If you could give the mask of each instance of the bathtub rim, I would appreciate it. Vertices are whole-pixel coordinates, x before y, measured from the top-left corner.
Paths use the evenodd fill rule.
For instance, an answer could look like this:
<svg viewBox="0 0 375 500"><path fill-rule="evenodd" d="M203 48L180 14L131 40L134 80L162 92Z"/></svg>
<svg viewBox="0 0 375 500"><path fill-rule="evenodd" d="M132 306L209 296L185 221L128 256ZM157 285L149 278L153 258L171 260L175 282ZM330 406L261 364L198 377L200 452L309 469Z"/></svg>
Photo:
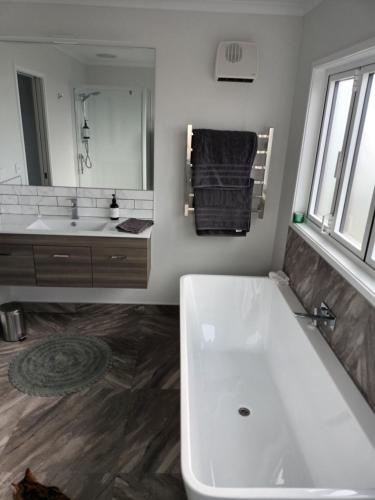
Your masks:
<svg viewBox="0 0 375 500"><path fill-rule="evenodd" d="M210 486L197 479L192 468L190 439L191 435L189 421L189 397L188 369L187 364L188 356L186 322L186 311L183 306L186 302L185 283L194 278L212 278L254 280L271 282L274 288L279 290L280 296L285 302L290 310L292 316L299 325L326 368L349 407L366 434L370 438L368 430L373 425L373 411L334 353L316 328L307 328L305 320L297 319L293 314L293 310L305 311L303 307L289 285L277 285L274 280L264 276L223 275L203 274L187 274L180 277L180 348L181 378L180 383L181 427L181 464L182 476L186 487L195 493L208 499L214 499L218 498L238 500L243 499L268 499L272 500L283 499L301 500L332 499L346 500L350 498L371 500L375 500L375 489L358 490L346 488L315 488L253 487L239 488ZM371 441L375 444L375 436Z"/></svg>

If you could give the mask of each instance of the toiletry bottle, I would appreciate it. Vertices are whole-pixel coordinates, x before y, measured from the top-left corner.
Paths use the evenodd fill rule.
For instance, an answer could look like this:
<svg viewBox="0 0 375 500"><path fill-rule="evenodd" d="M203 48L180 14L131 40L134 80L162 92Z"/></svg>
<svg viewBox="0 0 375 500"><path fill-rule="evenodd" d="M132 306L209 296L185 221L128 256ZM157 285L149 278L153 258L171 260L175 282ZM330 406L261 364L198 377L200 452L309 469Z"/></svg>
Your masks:
<svg viewBox="0 0 375 500"><path fill-rule="evenodd" d="M115 194L113 194L112 197L112 201L110 207L110 219L113 220L118 220L119 218L119 206L117 203Z"/></svg>

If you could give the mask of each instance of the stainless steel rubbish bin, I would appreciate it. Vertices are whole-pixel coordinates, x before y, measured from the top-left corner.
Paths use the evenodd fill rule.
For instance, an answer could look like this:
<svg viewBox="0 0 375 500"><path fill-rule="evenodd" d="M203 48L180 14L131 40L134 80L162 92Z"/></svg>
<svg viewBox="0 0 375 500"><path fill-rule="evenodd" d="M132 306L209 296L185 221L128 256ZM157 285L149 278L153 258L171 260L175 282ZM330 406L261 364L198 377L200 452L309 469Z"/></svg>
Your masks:
<svg viewBox="0 0 375 500"><path fill-rule="evenodd" d="M11 303L6 303L0 306L0 320L3 338L6 341L20 341L26 338L25 328L22 311L20 305L14 302L9 302Z"/></svg>

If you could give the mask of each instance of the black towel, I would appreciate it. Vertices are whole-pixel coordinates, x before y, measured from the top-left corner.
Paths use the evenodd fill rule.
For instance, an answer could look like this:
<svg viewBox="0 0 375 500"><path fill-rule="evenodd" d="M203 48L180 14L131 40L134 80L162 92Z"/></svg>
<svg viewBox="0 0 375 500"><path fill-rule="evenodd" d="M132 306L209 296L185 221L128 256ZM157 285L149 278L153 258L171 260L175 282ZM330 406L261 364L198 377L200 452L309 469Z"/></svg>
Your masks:
<svg viewBox="0 0 375 500"><path fill-rule="evenodd" d="M241 187L245 187L250 185L250 175L252 166L257 150L257 134L253 132L229 131L224 131L205 129L194 129L192 140L192 155L191 159L193 166L192 184L193 188L216 187L234 188Z"/></svg>
<svg viewBox="0 0 375 500"><path fill-rule="evenodd" d="M199 188L194 190L194 208L196 228L198 235L220 235L245 236L250 229L251 215L252 192L254 181L250 178L250 186L245 188L233 189L203 189Z"/></svg>
<svg viewBox="0 0 375 500"><path fill-rule="evenodd" d="M192 184L194 192L195 221L197 235L210 235L245 236L250 229L252 192L254 183L250 176L253 162L257 152L257 134L252 132L220 131L205 129L194 129L192 141Z"/></svg>
<svg viewBox="0 0 375 500"><path fill-rule="evenodd" d="M142 232L149 227L153 225L153 221L144 219L144 220L134 218L130 218L117 225L116 227L118 231L127 232L135 234L138 234Z"/></svg>

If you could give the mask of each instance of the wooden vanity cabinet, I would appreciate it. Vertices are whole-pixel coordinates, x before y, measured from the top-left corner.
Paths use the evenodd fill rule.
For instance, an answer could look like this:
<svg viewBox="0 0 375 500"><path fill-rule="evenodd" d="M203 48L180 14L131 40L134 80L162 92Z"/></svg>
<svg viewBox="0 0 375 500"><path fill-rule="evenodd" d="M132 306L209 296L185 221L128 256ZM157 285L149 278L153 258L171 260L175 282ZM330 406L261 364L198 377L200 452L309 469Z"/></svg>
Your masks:
<svg viewBox="0 0 375 500"><path fill-rule="evenodd" d="M0 285L35 286L36 282L35 277L34 259L33 254L33 249L31 245L6 244L0 243Z"/></svg>
<svg viewBox="0 0 375 500"><path fill-rule="evenodd" d="M90 247L83 247L36 245L34 249L36 280L38 286L49 286L56 287L60 286L67 287L92 287L91 256Z"/></svg>
<svg viewBox="0 0 375 500"><path fill-rule="evenodd" d="M117 288L147 288L150 266L150 252L151 240L144 238L127 238L37 235L8 234L0 236L0 285L21 285L59 287L94 287Z"/></svg>

